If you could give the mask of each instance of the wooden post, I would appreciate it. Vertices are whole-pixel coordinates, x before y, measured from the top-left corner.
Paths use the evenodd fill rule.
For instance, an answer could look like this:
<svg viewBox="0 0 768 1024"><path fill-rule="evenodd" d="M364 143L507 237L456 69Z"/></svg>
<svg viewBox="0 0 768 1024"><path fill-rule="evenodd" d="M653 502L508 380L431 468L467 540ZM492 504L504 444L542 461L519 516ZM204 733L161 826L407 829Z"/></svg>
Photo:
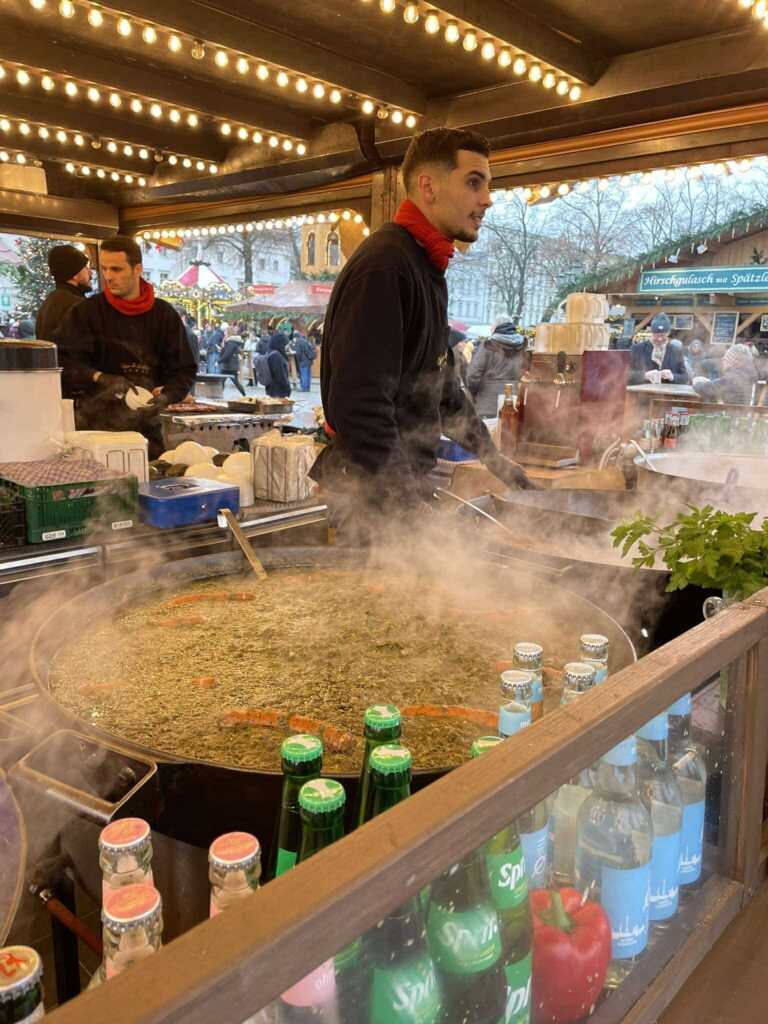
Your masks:
<svg viewBox="0 0 768 1024"><path fill-rule="evenodd" d="M372 174L371 219L370 227L372 231L384 223L393 219L398 206L404 195L398 177L399 167L391 164Z"/></svg>

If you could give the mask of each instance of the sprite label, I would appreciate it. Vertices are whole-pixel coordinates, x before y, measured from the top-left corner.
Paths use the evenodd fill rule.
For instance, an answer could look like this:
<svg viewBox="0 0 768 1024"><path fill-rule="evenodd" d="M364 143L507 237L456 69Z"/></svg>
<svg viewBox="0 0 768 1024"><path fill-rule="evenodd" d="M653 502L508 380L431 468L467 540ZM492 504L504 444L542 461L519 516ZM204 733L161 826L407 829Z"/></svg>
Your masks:
<svg viewBox="0 0 768 1024"><path fill-rule="evenodd" d="M497 915L491 904L483 903L461 912L453 911L432 902L430 907L427 924L427 934L433 958L438 967L450 974L473 974L483 972L496 963L502 953Z"/></svg>
<svg viewBox="0 0 768 1024"><path fill-rule="evenodd" d="M532 955L530 951L526 956L514 963L505 965L505 975L507 986L507 1003L505 1020L507 1024L529 1024L531 1016Z"/></svg>
<svg viewBox="0 0 768 1024"><path fill-rule="evenodd" d="M440 1009L440 1002L434 965L430 957L426 957L403 964L393 971L374 969L371 990L371 1009L370 1024L434 1024L438 1017Z"/></svg>
<svg viewBox="0 0 768 1024"><path fill-rule="evenodd" d="M297 858L297 851L291 851L280 848L278 848L276 867L275 872L276 876L281 875L295 866Z"/></svg>
<svg viewBox="0 0 768 1024"><path fill-rule="evenodd" d="M496 854L487 854L485 860L490 882L493 903L498 910L505 910L519 906L528 896L528 884L522 847L519 843L514 850Z"/></svg>

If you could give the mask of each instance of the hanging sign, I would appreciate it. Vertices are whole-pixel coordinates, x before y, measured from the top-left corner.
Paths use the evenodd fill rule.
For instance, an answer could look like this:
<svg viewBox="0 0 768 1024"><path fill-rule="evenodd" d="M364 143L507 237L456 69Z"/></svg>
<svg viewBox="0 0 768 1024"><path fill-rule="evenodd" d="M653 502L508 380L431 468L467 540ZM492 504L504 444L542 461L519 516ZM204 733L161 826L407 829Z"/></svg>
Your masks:
<svg viewBox="0 0 768 1024"><path fill-rule="evenodd" d="M264 284L259 284L255 285L251 285L247 290L250 295L271 295L275 293L276 289L276 285Z"/></svg>
<svg viewBox="0 0 768 1024"><path fill-rule="evenodd" d="M740 292L768 292L768 266L746 266L681 268L643 271L640 276L639 285L639 293L667 294L677 292L735 293Z"/></svg>
<svg viewBox="0 0 768 1024"><path fill-rule="evenodd" d="M329 296L332 292L333 288L333 283L329 283L327 284L314 284L310 286L310 294L315 295Z"/></svg>
<svg viewBox="0 0 768 1024"><path fill-rule="evenodd" d="M734 340L737 332L739 321L739 313L735 312L718 312L714 314L711 336L712 343L731 344Z"/></svg>

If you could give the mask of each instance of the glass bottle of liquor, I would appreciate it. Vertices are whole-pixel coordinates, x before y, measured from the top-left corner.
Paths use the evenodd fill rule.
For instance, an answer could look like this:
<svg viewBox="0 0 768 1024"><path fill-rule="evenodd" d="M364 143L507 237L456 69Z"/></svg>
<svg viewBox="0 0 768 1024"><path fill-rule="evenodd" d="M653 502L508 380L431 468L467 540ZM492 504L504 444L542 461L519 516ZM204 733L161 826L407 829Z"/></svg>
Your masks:
<svg viewBox="0 0 768 1024"><path fill-rule="evenodd" d="M0 949L0 1021L4 1024L30 1024L43 1018L45 1014L43 1001L42 978L43 969L41 958L33 948L21 945L13 945Z"/></svg>
<svg viewBox="0 0 768 1024"><path fill-rule="evenodd" d="M532 717L531 704L533 689L533 673L513 669L501 673L499 719L499 733L501 737L506 738L531 725Z"/></svg>
<svg viewBox="0 0 768 1024"><path fill-rule="evenodd" d="M303 862L344 836L344 822L345 792L341 784L333 780L321 778L305 782L300 789L299 797L302 831L297 863ZM336 975L333 959L329 959L281 995L278 1001L277 1014L279 1024L339 1024Z"/></svg>
<svg viewBox="0 0 768 1024"><path fill-rule="evenodd" d="M608 677L608 662L610 650L610 642L608 638L599 634L583 634L580 639L579 661L595 668L595 684L602 684Z"/></svg>
<svg viewBox="0 0 768 1024"><path fill-rule="evenodd" d="M248 832L230 832L217 837L209 848L209 879L211 886L210 916L214 917L235 902L258 889L261 870L261 851L258 839Z"/></svg>
<svg viewBox="0 0 768 1024"><path fill-rule="evenodd" d="M678 877L679 885L688 888L695 886L700 882L702 868L707 770L703 753L699 745L693 740L691 728L691 695L687 694L669 708L670 761L681 790L684 802L680 860Z"/></svg>
<svg viewBox="0 0 768 1024"><path fill-rule="evenodd" d="M370 773L369 764L372 751L378 746L395 742L400 739L402 717L399 709L392 705L374 705L366 710L364 717L364 738L365 744L360 776L353 807L352 828L360 826L370 815Z"/></svg>
<svg viewBox="0 0 768 1024"><path fill-rule="evenodd" d="M104 955L100 967L93 977L89 987L93 987L107 980L160 949L162 945L162 901L159 893L153 886L145 884L127 885L109 893L102 910Z"/></svg>
<svg viewBox="0 0 768 1024"><path fill-rule="evenodd" d="M668 764L668 716L666 712L657 716L639 730L637 736L638 759L637 772L640 799L651 815L653 834L651 869L650 920L660 928L666 927L678 908L678 879L683 813L683 796L674 773Z"/></svg>
<svg viewBox="0 0 768 1024"><path fill-rule="evenodd" d="M427 947L424 914L421 902L417 897L413 897L364 935L362 960L370 969L367 1010L365 1000L358 1000L356 1013L342 1015L342 1022L358 1020L377 1024L436 1024L440 1016L441 1002L436 969ZM382 745L371 754L372 818L410 796L411 754L406 748L396 745Z"/></svg>
<svg viewBox="0 0 768 1024"><path fill-rule="evenodd" d="M513 664L514 668L530 673L533 677L531 706L532 722L536 721L542 717L544 712L543 669L543 649L539 644L528 642L522 642L515 645L513 653Z"/></svg>
<svg viewBox="0 0 768 1024"><path fill-rule="evenodd" d="M299 804L299 791L305 782L319 778L322 769L323 749L321 740L314 735L298 734L286 738L281 747L281 765L283 776L280 806L272 844L268 877L277 877L295 865L301 838L301 822Z"/></svg>
<svg viewBox="0 0 768 1024"><path fill-rule="evenodd" d="M135 884L153 884L153 875L151 866L152 854L151 832L149 824L143 819L132 817L112 821L101 831L98 842L100 854L99 861L102 872L102 897L104 901L108 893L126 885Z"/></svg>
<svg viewBox="0 0 768 1024"><path fill-rule="evenodd" d="M481 851L475 851L436 879L431 889L427 919L427 935L430 952L436 967L444 1005L441 1024L500 1024L506 1017L507 988L498 916L492 901L489 882Z"/></svg>
<svg viewBox="0 0 768 1024"><path fill-rule="evenodd" d="M582 805L592 790L594 769L588 768L559 788L551 801L548 823L548 864L554 880L558 886L573 886L575 874L575 852L577 816ZM594 685L595 673L593 668L583 663L570 663L565 666L563 676L564 682L561 707L577 700Z"/></svg>
<svg viewBox="0 0 768 1024"><path fill-rule="evenodd" d="M525 868L524 853L516 824L512 823L491 839L484 848L484 858L490 886L492 900L498 917L503 951L507 989L507 1002L505 1024L528 1024L531 1016L532 926L528 896L529 882ZM483 737L472 744L472 756L476 757L502 741L500 737Z"/></svg>
<svg viewBox="0 0 768 1024"><path fill-rule="evenodd" d="M637 755L636 739L633 735L605 754L599 763L596 787L583 804L578 815L575 866L576 885L581 891L589 889L608 915L612 932L612 960L606 975L606 988L617 988L631 971L648 942L651 880L651 860L653 833L650 815L639 798L636 773Z"/></svg>
<svg viewBox="0 0 768 1024"><path fill-rule="evenodd" d="M517 448L519 421L514 395L514 384L507 382L504 386L504 401L499 412L498 422L499 430L499 449L503 455L510 456L514 454Z"/></svg>

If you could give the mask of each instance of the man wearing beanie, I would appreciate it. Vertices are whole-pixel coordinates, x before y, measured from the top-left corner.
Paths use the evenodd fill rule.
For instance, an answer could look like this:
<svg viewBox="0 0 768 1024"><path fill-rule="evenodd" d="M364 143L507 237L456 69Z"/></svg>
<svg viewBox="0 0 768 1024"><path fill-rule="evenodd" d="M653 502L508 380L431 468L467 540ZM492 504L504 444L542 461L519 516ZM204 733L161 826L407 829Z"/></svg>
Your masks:
<svg viewBox="0 0 768 1024"><path fill-rule="evenodd" d="M73 307L52 338L59 348L63 396L74 398L76 426L78 430L138 431L148 439L150 458L156 459L164 448L159 416L166 406L186 398L194 381L197 369L184 326L176 310L168 303L155 297L153 288L142 276L141 250L132 238L118 235L104 240L100 247L100 266L104 284L103 292ZM139 387L152 391L153 396L148 405L134 411L125 403L126 393Z"/></svg>
<svg viewBox="0 0 768 1024"><path fill-rule="evenodd" d="M36 320L36 334L38 339L49 340L51 335L74 305L84 300L90 288L91 274L87 254L75 246L69 245L60 245L52 248L48 256L48 266L56 285L55 290L48 294L38 312Z"/></svg>

